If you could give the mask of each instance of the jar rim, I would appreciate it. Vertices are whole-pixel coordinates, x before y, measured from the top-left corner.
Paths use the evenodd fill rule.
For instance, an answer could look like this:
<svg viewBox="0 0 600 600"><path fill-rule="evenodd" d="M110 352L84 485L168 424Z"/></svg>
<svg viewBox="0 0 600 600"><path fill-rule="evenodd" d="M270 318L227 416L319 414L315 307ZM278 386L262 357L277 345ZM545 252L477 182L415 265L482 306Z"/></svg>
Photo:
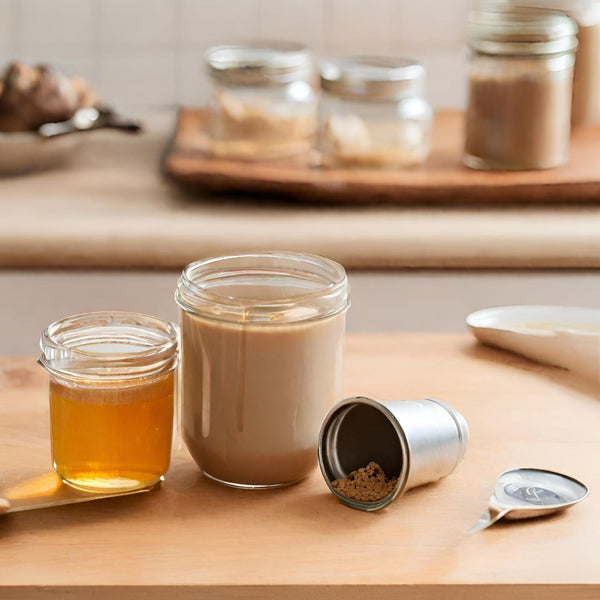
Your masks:
<svg viewBox="0 0 600 600"><path fill-rule="evenodd" d="M414 59L401 57L374 55L351 55L334 57L323 60L320 64L320 71L321 83L323 90L342 96L347 96L372 99L395 99L421 93L425 78L425 70L422 64Z"/></svg>
<svg viewBox="0 0 600 600"><path fill-rule="evenodd" d="M474 11L469 14L467 27L469 46L476 51L487 54L526 55L548 55L575 52L577 45L577 24L564 13L532 7L497 7Z"/></svg>
<svg viewBox="0 0 600 600"><path fill-rule="evenodd" d="M42 332L40 340L41 355L38 362L51 374L75 380L96 381L117 381L158 376L174 370L178 362L178 329L176 325L153 316L123 311L99 311L68 316L53 322Z"/></svg>
<svg viewBox="0 0 600 600"><path fill-rule="evenodd" d="M482 10L494 10L529 9L534 8L549 11L558 11L565 14L575 20L579 26L588 26L595 25L600 23L600 2L597 0L479 0L479 5Z"/></svg>
<svg viewBox="0 0 600 600"><path fill-rule="evenodd" d="M205 51L204 57L210 75L219 81L235 85L261 85L273 83L287 83L310 76L314 69L312 53L309 47L303 44L294 42L274 40L251 41L214 46Z"/></svg>
<svg viewBox="0 0 600 600"><path fill-rule="evenodd" d="M204 258L188 264L183 270L178 282L175 298L178 305L186 312L221 321L276 325L326 318L345 310L349 307L347 277L343 266L332 260L313 254L282 251L266 251ZM234 285L242 279L244 285L263 284L277 277L288 284L286 289L297 288L297 293L287 294L272 298L236 296L217 292L219 285Z"/></svg>

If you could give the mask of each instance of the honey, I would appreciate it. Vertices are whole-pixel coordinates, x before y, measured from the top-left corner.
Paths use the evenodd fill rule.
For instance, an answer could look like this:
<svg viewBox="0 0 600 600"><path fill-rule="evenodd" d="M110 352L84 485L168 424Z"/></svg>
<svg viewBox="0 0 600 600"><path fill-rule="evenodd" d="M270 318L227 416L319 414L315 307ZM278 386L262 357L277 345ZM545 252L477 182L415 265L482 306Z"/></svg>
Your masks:
<svg viewBox="0 0 600 600"><path fill-rule="evenodd" d="M133 386L111 384L70 387L54 381L49 382L52 455L54 470L73 486L84 489L129 489L157 482L169 467L172 438L173 403L173 372L160 380Z"/></svg>
<svg viewBox="0 0 600 600"><path fill-rule="evenodd" d="M123 312L99 312L68 317L52 324L43 332L40 343L42 352L39 362L49 374L50 431L53 469L66 483L81 490L99 492L119 492L149 487L161 480L169 468L173 429L175 368L178 362L178 333L175 325L150 316Z"/></svg>

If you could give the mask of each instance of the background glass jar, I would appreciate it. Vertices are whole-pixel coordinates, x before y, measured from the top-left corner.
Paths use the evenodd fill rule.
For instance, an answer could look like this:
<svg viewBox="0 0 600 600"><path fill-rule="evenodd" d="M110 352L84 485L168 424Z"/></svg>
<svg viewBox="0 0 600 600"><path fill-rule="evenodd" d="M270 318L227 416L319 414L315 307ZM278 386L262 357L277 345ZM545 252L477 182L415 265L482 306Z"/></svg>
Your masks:
<svg viewBox="0 0 600 600"><path fill-rule="evenodd" d="M209 106L208 128L210 153L216 156L250 160L269 159L292 156L309 151L313 145L317 127L318 80L313 56L309 49L300 44L283 42L258 42L239 45L220 46L209 49L206 54L206 61L214 86Z"/></svg>
<svg viewBox="0 0 600 600"><path fill-rule="evenodd" d="M51 324L42 334L40 342L42 353L39 361L49 374L50 417L52 458L55 471L70 485L88 491L123 491L149 486L159 481L169 468L173 425L174 395L174 370L178 361L178 334L175 325L150 316L123 312L96 312L69 317Z"/></svg>
<svg viewBox="0 0 600 600"><path fill-rule="evenodd" d="M290 484L305 478L316 465L318 435L322 419L333 404L340 399L345 313L348 306L348 284L343 266L315 255L274 252L212 258L190 264L184 269L178 284L176 299L181 309L182 360L181 364L183 436L190 453L207 476L226 484L242 487L274 487Z"/></svg>
<svg viewBox="0 0 600 600"><path fill-rule="evenodd" d="M468 27L469 44L472 50L469 73L469 96L466 117L466 132L463 162L471 168L489 170L518 170L551 168L566 163L568 159L573 66L577 27L571 19L560 13L535 10L516 10L492 12L480 11L471 14Z"/></svg>
<svg viewBox="0 0 600 600"><path fill-rule="evenodd" d="M479 0L479 5L508 9L518 7L533 7L541 9L561 11L573 19L578 25L578 31L577 35L578 45L574 63L572 104L571 113L571 123L573 127L590 127L600 125L600 0Z"/></svg>
<svg viewBox="0 0 600 600"><path fill-rule="evenodd" d="M429 153L431 140L432 109L423 96L425 70L421 65L411 60L383 57L355 56L324 61L321 65L321 84L323 92L320 120L319 148L322 154L323 166L387 167L392 168L413 166L423 161Z"/></svg>

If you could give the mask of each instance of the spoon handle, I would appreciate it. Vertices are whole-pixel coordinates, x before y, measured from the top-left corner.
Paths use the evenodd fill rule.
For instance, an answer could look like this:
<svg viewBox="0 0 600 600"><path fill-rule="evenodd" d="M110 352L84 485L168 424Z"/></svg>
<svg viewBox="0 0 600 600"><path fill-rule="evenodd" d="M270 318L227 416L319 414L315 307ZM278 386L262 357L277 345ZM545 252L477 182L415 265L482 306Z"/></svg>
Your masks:
<svg viewBox="0 0 600 600"><path fill-rule="evenodd" d="M509 512L511 508L500 508L490 504L488 507L480 517L478 521L468 530L468 533L474 533L482 530L490 526L499 520Z"/></svg>
<svg viewBox="0 0 600 600"><path fill-rule="evenodd" d="M72 120L68 120L68 121L48 123L43 124L38 130L38 133L41 137L48 138L56 137L75 132L82 131L82 129L77 127Z"/></svg>

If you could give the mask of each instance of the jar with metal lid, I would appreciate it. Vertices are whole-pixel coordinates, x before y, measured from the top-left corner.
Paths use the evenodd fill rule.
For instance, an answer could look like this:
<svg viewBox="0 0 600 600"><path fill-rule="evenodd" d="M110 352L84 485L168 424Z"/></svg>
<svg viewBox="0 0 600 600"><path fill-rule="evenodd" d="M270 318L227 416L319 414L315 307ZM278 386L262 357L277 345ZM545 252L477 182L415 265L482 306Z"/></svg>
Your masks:
<svg viewBox="0 0 600 600"><path fill-rule="evenodd" d="M252 488L284 486L305 478L316 465L318 435L322 417L340 397L345 314L349 305L347 276L341 265L319 256L284 252L260 253L212 258L195 262L185 268L177 285L176 300L180 308L182 343L181 375L183 436L190 453L206 476L230 486Z"/></svg>
<svg viewBox="0 0 600 600"><path fill-rule="evenodd" d="M42 352L39 362L49 374L49 392L52 458L55 471L71 486L88 491L125 491L151 486L161 480L170 464L174 405L174 371L178 363L178 331L175 325L147 315L122 312L98 312L78 315L56 321L43 332L40 342Z"/></svg>
<svg viewBox="0 0 600 600"><path fill-rule="evenodd" d="M578 26L577 40L578 44L574 65L572 106L571 111L571 123L573 127L591 127L600 125L600 0L493 0L489 0L492 6L507 9L518 7L532 7L541 9L561 11L574 20Z"/></svg>
<svg viewBox="0 0 600 600"><path fill-rule="evenodd" d="M293 156L307 152L313 147L317 126L318 82L314 58L310 50L301 44L282 42L242 44L212 47L206 53L206 62L214 87L209 106L207 129L209 135L208 150L213 156L249 160L272 159Z"/></svg>
<svg viewBox="0 0 600 600"><path fill-rule="evenodd" d="M469 74L469 96L466 117L466 134L463 161L470 168L489 170L520 170L552 168L566 163L568 159L573 67L577 27L569 17L557 12L524 9L511 11L478 11L470 15L468 27L468 40L472 51Z"/></svg>
<svg viewBox="0 0 600 600"><path fill-rule="evenodd" d="M319 147L323 166L396 168L416 165L426 158L430 149L432 110L424 95L425 68L417 62L405 59L373 56L355 56L324 61L321 65L321 84L323 91L320 119Z"/></svg>

